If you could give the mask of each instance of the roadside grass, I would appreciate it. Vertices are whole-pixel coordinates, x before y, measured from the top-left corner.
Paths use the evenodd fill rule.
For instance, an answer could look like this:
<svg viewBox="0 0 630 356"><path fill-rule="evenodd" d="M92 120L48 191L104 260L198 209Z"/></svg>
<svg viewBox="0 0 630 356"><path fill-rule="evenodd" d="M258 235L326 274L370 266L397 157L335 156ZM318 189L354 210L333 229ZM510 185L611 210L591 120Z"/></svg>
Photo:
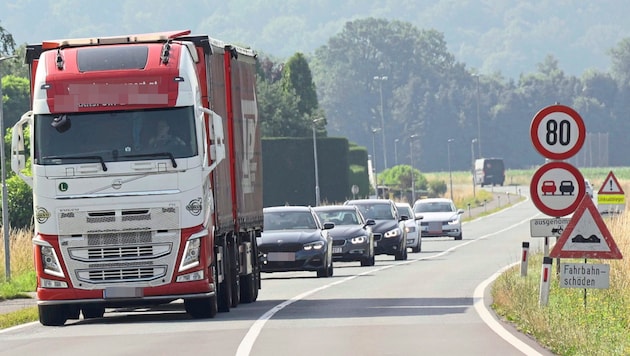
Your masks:
<svg viewBox="0 0 630 356"><path fill-rule="evenodd" d="M6 281L6 271L4 262L0 267L0 300L28 297L27 292L34 292L36 289L36 277L33 265L32 248L32 244L31 239L33 234L31 229L22 229L18 230L12 229L10 232L10 257L11 277L10 281ZM3 262L5 261L5 254L3 248L0 256Z"/></svg>
<svg viewBox="0 0 630 356"><path fill-rule="evenodd" d="M630 355L630 241L625 238L630 230L630 211L626 210L623 214L605 218L606 225L625 258L620 260L602 260L590 259L587 263L610 264L610 288L603 289L560 288L557 279L558 259L554 260L548 306L539 306L540 283L543 255L540 251L530 254L528 273L524 278L520 274L520 265L508 270L496 280L492 287L493 308L500 317L511 323L520 331L531 336L554 353L560 355L590 355ZM563 259L559 262L583 263L585 259ZM624 191L629 191L630 184L619 179Z"/></svg>

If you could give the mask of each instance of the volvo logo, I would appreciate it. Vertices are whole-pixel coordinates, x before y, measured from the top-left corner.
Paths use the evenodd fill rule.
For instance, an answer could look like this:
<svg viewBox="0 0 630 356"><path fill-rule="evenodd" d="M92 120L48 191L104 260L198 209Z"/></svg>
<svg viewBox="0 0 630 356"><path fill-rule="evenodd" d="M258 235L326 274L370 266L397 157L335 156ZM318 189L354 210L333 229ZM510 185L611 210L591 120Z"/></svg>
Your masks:
<svg viewBox="0 0 630 356"><path fill-rule="evenodd" d="M50 217L50 213L43 207L36 207L35 210L35 217L38 223L42 224L46 222Z"/></svg>
<svg viewBox="0 0 630 356"><path fill-rule="evenodd" d="M122 181L121 179L117 179L113 181L111 186L112 186L113 189L117 190L121 188L122 186Z"/></svg>

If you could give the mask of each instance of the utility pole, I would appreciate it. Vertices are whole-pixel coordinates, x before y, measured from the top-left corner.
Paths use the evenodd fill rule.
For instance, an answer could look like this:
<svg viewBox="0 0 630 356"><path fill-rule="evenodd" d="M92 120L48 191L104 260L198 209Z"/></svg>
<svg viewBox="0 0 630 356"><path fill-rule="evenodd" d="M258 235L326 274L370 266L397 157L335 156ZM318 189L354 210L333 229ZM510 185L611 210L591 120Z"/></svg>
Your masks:
<svg viewBox="0 0 630 356"><path fill-rule="evenodd" d="M383 96L382 85L383 81L387 81L389 77L385 76L374 76L374 80L379 81L380 103L381 128L382 141L383 157L384 170L388 168L387 161L386 147L385 132L384 115L383 110Z"/></svg>

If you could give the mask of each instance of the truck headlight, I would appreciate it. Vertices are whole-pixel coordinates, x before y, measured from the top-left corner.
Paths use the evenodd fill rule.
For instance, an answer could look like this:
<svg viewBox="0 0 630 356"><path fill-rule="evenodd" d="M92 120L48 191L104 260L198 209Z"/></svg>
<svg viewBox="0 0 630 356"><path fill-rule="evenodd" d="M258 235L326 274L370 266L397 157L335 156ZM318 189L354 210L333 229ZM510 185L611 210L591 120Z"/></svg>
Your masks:
<svg viewBox="0 0 630 356"><path fill-rule="evenodd" d="M45 273L59 277L65 277L60 265L59 260L53 247L46 245L40 245L40 255L43 267Z"/></svg>
<svg viewBox="0 0 630 356"><path fill-rule="evenodd" d="M179 268L179 272L198 266L199 264L201 245L201 236L196 237L192 236L194 237L189 238L186 244L183 255L181 263Z"/></svg>

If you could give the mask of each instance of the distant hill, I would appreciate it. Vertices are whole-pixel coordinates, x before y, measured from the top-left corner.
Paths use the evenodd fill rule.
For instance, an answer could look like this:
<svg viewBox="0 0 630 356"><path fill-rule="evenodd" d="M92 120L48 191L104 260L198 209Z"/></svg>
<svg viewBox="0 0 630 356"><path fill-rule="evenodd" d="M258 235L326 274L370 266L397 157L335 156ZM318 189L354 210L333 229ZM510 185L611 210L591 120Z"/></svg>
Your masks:
<svg viewBox="0 0 630 356"><path fill-rule="evenodd" d="M548 53L555 57L566 74L580 76L589 68L607 72L610 62L607 51L625 37L630 37L630 2L625 0L549 0L533 1L511 0L473 0L469 1L429 0L404 1L398 0L324 0L314 1L292 0L237 0L223 1L189 0L175 2L164 0L140 1L128 0L91 1L79 0L8 0L0 2L0 26L13 35L18 44L39 42L43 40L70 37L105 36L122 34L184 29L190 29L197 33L205 33L227 42L249 45L257 51L279 58L287 58L296 52L311 53L340 31L345 22L366 17L393 19L410 22L420 29L434 29L444 34L450 51L461 62L484 73L500 72L507 78L518 78L519 74L533 72Z"/></svg>

